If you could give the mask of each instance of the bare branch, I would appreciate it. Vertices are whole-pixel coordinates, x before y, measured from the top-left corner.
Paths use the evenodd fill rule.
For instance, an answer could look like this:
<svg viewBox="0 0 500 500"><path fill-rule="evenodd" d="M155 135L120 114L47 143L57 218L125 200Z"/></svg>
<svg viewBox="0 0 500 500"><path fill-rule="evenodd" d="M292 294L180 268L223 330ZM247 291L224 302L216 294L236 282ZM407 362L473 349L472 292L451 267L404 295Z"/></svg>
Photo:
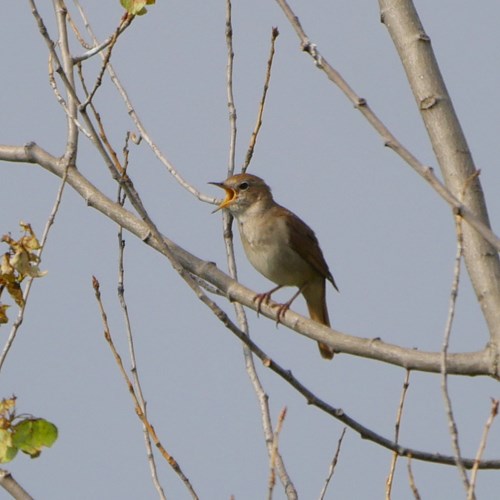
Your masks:
<svg viewBox="0 0 500 500"><path fill-rule="evenodd" d="M68 131L66 149L64 156L66 164L74 163L76 159L78 139L78 128L75 122L77 118L77 102L75 98L74 86L73 65L69 47L68 35L66 22L67 10L63 0L55 0L54 5L59 35L59 46L61 51L62 61L62 69L67 79L68 86L73 90L67 92L67 123Z"/></svg>
<svg viewBox="0 0 500 500"><path fill-rule="evenodd" d="M471 472L471 476L470 480L469 489L467 496L467 500L472 500L474 497L474 492L476 483L478 468L477 466L480 462L485 449L488 437L489 432L494 420L498 414L499 404L499 400L492 399L491 404L491 409L490 414L486 422L484 427L483 432L476 456L474 465Z"/></svg>
<svg viewBox="0 0 500 500"><path fill-rule="evenodd" d="M14 478L10 472L4 469L0 469L0 486L4 488L11 496L17 500L33 500L33 497L27 492L24 489Z"/></svg>
<svg viewBox="0 0 500 500"><path fill-rule="evenodd" d="M482 237L470 236L474 241L475 250L471 251L467 263L474 285L491 333L495 338L496 345L492 346L494 358L499 356L500 332L500 263L497 253L500 249L500 238L491 231L485 209L478 210L476 205L465 205L460 202L456 195L437 178L432 169L422 164L409 150L404 147L370 108L365 99L359 97L337 71L321 55L316 45L309 40L298 18L285 0L276 0L300 39L302 50L311 56L316 67L324 71L326 75L347 97L363 115L383 139L385 145L391 148L419 174L448 203L455 213L459 213L463 218ZM389 13L394 14L397 10L395 6L393 9L383 9L383 21L390 28ZM413 72L415 78L419 79L421 74L426 74L429 70L425 63ZM408 40L411 35L403 27L400 39ZM403 48L413 49L416 44L402 43ZM454 151L460 155L463 151L457 146L453 145ZM403 61L415 60L417 57L402 57ZM409 23L414 28L418 23L418 19ZM488 293L484 293L485 280L487 280ZM396 0L393 4L400 5L404 2ZM473 190L481 201L482 195ZM400 27L405 26L399 22Z"/></svg>
<svg viewBox="0 0 500 500"><path fill-rule="evenodd" d="M178 463L173 456L169 454L162 444L143 410L135 389L127 374L120 356L116 349L112 339L111 334L107 320L107 316L102 303L99 283L97 279L93 276L93 286L101 317L103 323L105 339L110 347L121 374L127 386L134 403L136 413L142 423L146 428L155 445L167 462L183 482L193 499L198 500L198 497L189 480L182 470Z"/></svg>
<svg viewBox="0 0 500 500"><path fill-rule="evenodd" d="M346 431L347 427L344 427L342 431L341 435L338 441L336 451L329 468L328 474L325 480L325 483L320 493L319 500L323 500L325 496L330 482L332 477L333 477L340 453L341 448L342 444Z"/></svg>
<svg viewBox="0 0 500 500"><path fill-rule="evenodd" d="M228 171L228 177L234 173L235 163L235 155L237 132L237 115L233 92L233 75L234 53L232 39L233 41L232 12L232 5L231 0L226 0L226 17L225 21L226 31L225 30L226 38L227 53L226 76L227 102L229 115L230 137L229 148Z"/></svg>
<svg viewBox="0 0 500 500"><path fill-rule="evenodd" d="M452 326L456 308L456 302L458 295L459 288L461 263L463 252L463 236L461 218L457 214L456 219L457 243L457 249L456 253L453 278L450 296L449 310L442 347L441 368L441 385L450 434L457 467L463 482L466 491L469 491L469 480L463 462L460 449L458 435L458 430L453 413L451 400L448 389L447 366L447 355Z"/></svg>
<svg viewBox="0 0 500 500"><path fill-rule="evenodd" d="M140 135L145 141L162 164L166 167L168 171L183 188L202 201L214 204L216 200L203 194L184 179L175 167L161 151L151 137L147 131L134 108L132 103L125 89L121 83L111 63L108 63L106 67L112 81L122 98L127 108L127 111L138 130ZM77 0L76 5L83 20L88 33L92 38L97 46L99 43L91 28L84 11ZM99 55L104 59L105 55L99 50Z"/></svg>
<svg viewBox="0 0 500 500"><path fill-rule="evenodd" d="M416 485L412 469L411 464L412 457L410 456L408 457L407 468L409 480L409 484L415 499L416 500L421 500L421 497L416 486Z"/></svg>
<svg viewBox="0 0 500 500"><path fill-rule="evenodd" d="M118 237L118 285L117 289L119 301L123 312L128 343L132 377L135 391L139 405L144 416L147 420L147 410L138 372L131 322L128 312L128 308L125 296L125 292L124 277L125 273L124 266L124 257L125 241L123 238L123 229L119 226ZM147 428L143 423L143 429L145 445L147 453L147 457L153 483L161 499L166 500L165 494L158 477L156 463L152 448L150 435ZM124 150L124 168L126 172L128 164L128 135ZM121 195L121 188L119 188L117 198L119 204L123 207L126 197Z"/></svg>
<svg viewBox="0 0 500 500"><path fill-rule="evenodd" d="M90 206L98 210L159 252L173 254L185 272L193 274L209 282L220 290L228 300L236 301L256 311L256 305L254 299L256 292L244 287L221 271L212 263L201 260L174 243L164 236L159 240L153 236L147 223L112 201L87 180L78 169L71 166L68 169L68 182ZM441 352L425 352L386 343L379 339L361 338L334 330L289 310L281 320L282 324L309 338L332 346L336 351L377 360L409 369L437 373L441 373ZM488 345L483 351L451 354L447 354L447 373L458 375L480 375L498 378L500 374L500 368L495 361L495 353ZM35 144L31 143L24 146L0 146L0 160L38 164L50 172L61 177L65 170L56 158ZM261 314L276 321L276 309L272 300L267 304L261 304Z"/></svg>
<svg viewBox="0 0 500 500"><path fill-rule="evenodd" d="M278 28L274 27L272 29L270 54L268 59L265 80L262 96L260 101L256 123L250 139L249 145L242 170L245 173L251 161L255 147L258 134L262 125L262 119L271 75L271 71L275 52L275 43L279 33Z"/></svg>
<svg viewBox="0 0 500 500"><path fill-rule="evenodd" d="M293 500L298 498L297 492L286 469L283 459L278 449L273 447L274 437L273 428L269 405L269 399L258 375L250 348L244 342L243 349L245 367L254 391L258 399L265 442L269 458L273 461L288 499ZM233 67L234 57L233 44L232 9L231 0L226 0L226 34L227 56L226 83L229 114L230 138L229 153L228 174L233 174L235 166L235 153L237 133L237 117L233 91ZM234 252L232 226L232 216L225 211L223 215L223 231L229 275L236 280L237 276L237 270ZM239 327L245 335L249 337L249 329L245 311L241 303L235 301L234 306Z"/></svg>
<svg viewBox="0 0 500 500"><path fill-rule="evenodd" d="M87 52L79 56L73 56L73 62L75 65L84 61L98 54L109 46L115 42L117 36L116 32L114 33L101 43L93 46L88 46L84 41L72 20L68 15L68 20L70 23L76 36L84 48L88 48ZM118 35L121 35L131 24L135 17L127 15L123 18L119 24ZM75 3L80 12L83 12L79 3L75 1ZM88 29L89 25L85 17L84 19L86 28Z"/></svg>
<svg viewBox="0 0 500 500"><path fill-rule="evenodd" d="M497 350L496 355L500 357L500 278L499 239L489 231L490 224L483 192L473 159L445 84L428 36L422 25L412 0L379 0L382 21L387 28L397 50L407 76L413 94L425 125L448 191L454 199L454 203L449 202L456 212L460 214L468 224L464 226L464 260L479 303L488 326L493 346ZM471 189L467 189L462 203L461 195L464 185L472 180ZM482 229L471 219L471 215L480 222Z"/></svg>
<svg viewBox="0 0 500 500"><path fill-rule="evenodd" d="M308 402L352 428L364 438L372 441L403 456L411 456L417 459L450 465L456 464L454 457L418 451L400 446L368 429L350 417L341 409L336 409L319 399L293 376L274 362L243 333L214 302L204 295L194 283L189 282L185 275L192 273L210 282L225 292L228 299L238 301L247 306L255 309L254 292L244 287L217 269L213 263L202 261L163 236L160 241L152 235L150 225L110 200L85 179L77 169L69 167L67 181L87 202L91 206L97 209L152 247L173 259L172 264L195 292L202 302L213 310L217 317L270 368L289 383L305 397ZM319 340L333 346L338 350L374 358L414 369L439 372L440 353L425 353L386 344L378 340L372 341L346 335L328 328L290 311L282 320L283 324L290 327L314 340ZM64 171L55 158L33 143L24 147L0 146L0 159L33 163L37 163L57 175L63 175ZM466 374L489 375L491 368L487 350L481 353L473 353L448 355L447 366L448 372ZM271 301L269 305L262 304L261 312L270 318L276 319L276 312ZM481 461L479 468L490 469L500 468L500 460ZM471 468L474 464L474 460L464 459L464 467Z"/></svg>
<svg viewBox="0 0 500 500"><path fill-rule="evenodd" d="M275 474L276 460L278 455L279 441L279 437L281 433L286 416L288 408L284 407L279 414L275 432L273 437L272 448L269 459L269 466L268 495L268 500L272 500L273 492L275 484Z"/></svg>
<svg viewBox="0 0 500 500"><path fill-rule="evenodd" d="M399 434L403 410L407 392L409 386L410 370L407 370L402 390L399 404L396 417L395 430L395 435L394 439L395 443L399 443ZM393 480L395 470L398 457L398 453L393 453L389 475L386 482L386 500L390 500Z"/></svg>
<svg viewBox="0 0 500 500"><path fill-rule="evenodd" d="M31 288L33 284L34 278L30 276L27 280L25 289L23 295L23 304L19 311L16 319L13 324L10 332L0 356L0 371L1 371L6 358L16 338L18 332L24 320L25 313L27 306ZM63 170L62 175L62 179L50 214L45 225L44 230L40 239L40 248L37 254L39 259L41 259L50 231L55 221L61 203L64 190L66 185L68 169L66 165Z"/></svg>

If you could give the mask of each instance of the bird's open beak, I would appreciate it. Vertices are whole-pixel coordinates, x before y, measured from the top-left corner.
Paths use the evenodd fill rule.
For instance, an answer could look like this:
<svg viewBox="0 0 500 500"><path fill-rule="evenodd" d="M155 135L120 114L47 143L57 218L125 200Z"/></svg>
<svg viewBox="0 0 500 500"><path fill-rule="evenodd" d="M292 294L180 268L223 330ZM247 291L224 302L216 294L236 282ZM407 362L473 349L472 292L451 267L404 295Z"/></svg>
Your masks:
<svg viewBox="0 0 500 500"><path fill-rule="evenodd" d="M224 185L224 183L220 182L210 182L208 183L219 187L225 190L225 198L219 205L217 209L212 212L213 213L217 212L219 210L227 207L234 199L236 195L236 192L232 189Z"/></svg>

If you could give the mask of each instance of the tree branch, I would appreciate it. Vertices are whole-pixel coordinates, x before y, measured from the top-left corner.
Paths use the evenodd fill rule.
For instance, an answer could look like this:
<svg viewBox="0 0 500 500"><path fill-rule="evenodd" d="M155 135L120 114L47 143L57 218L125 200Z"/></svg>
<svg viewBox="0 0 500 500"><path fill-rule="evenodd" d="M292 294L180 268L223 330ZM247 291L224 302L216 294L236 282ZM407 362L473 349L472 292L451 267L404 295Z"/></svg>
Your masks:
<svg viewBox="0 0 500 500"><path fill-rule="evenodd" d="M463 191L463 205L486 227L490 227L488 215L480 180L465 138L431 46L430 39L424 30L412 1L408 0L379 0L382 21L386 26L398 52L430 139L446 185L454 198L460 199ZM499 247L491 240L482 236L469 225L463 225L464 258L471 281L489 329L493 345L500 356L500 261L497 251ZM466 214L461 210L460 215Z"/></svg>
<svg viewBox="0 0 500 500"><path fill-rule="evenodd" d="M33 500L33 497L27 492L22 487L13 477L9 471L0 468L0 484L11 496L17 500Z"/></svg>
<svg viewBox="0 0 500 500"><path fill-rule="evenodd" d="M229 300L238 302L256 311L255 292L243 286L218 269L215 264L198 258L165 237L160 241L152 237L149 225L133 214L108 198L84 177L78 169L70 165L68 170L67 181L88 204L135 235L151 247L163 253L165 244L185 270L207 281L221 290ZM360 338L337 331L297 314L289 310L281 322L286 326L307 337L327 344L333 347L336 351L377 360L409 369L437 373L441 371L440 360L442 355L438 352L425 352L386 343L379 339ZM451 375L479 375L500 378L500 369L496 362L495 354L488 345L484 350L476 352L447 354L447 372ZM60 177L64 175L65 168L63 163L34 143L30 143L24 146L0 146L0 160L38 164L50 172ZM261 313L269 318L276 320L276 309L271 300L269 304L262 304Z"/></svg>

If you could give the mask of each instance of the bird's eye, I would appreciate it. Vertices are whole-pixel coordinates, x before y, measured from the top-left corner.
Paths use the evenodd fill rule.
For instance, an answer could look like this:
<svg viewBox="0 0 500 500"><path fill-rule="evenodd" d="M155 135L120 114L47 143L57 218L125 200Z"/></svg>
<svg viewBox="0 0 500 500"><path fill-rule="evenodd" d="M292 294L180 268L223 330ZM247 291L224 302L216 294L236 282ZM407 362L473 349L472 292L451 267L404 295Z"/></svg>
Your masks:
<svg viewBox="0 0 500 500"><path fill-rule="evenodd" d="M249 185L247 182L243 182L239 185L239 189L243 191L248 189Z"/></svg>

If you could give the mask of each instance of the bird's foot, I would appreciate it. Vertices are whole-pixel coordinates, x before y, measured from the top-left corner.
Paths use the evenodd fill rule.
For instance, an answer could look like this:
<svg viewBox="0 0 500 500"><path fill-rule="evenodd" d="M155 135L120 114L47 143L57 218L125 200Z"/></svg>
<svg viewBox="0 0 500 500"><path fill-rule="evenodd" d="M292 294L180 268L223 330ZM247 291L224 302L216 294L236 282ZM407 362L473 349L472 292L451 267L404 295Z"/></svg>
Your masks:
<svg viewBox="0 0 500 500"><path fill-rule="evenodd" d="M263 302L267 305L269 302L271 295L272 292L268 292L264 293L261 293L256 295L253 300L256 304L257 310L256 308L257 313L258 317L261 311L261 306Z"/></svg>
<svg viewBox="0 0 500 500"><path fill-rule="evenodd" d="M256 302L256 307L257 315L258 317L261 311L261 307L262 303L268 304L272 294L276 291L283 287L280 285L276 287L267 292L258 294L254 297L253 301Z"/></svg>
<svg viewBox="0 0 500 500"><path fill-rule="evenodd" d="M288 310L293 302L301 292L303 288L299 288L299 289L292 297L288 302L281 304L277 304L278 309L276 319L276 326L278 326Z"/></svg>
<svg viewBox="0 0 500 500"><path fill-rule="evenodd" d="M276 304L277 309L278 307L276 318L276 327L280 324L286 313L289 309L291 304L291 301L288 302L283 304Z"/></svg>

